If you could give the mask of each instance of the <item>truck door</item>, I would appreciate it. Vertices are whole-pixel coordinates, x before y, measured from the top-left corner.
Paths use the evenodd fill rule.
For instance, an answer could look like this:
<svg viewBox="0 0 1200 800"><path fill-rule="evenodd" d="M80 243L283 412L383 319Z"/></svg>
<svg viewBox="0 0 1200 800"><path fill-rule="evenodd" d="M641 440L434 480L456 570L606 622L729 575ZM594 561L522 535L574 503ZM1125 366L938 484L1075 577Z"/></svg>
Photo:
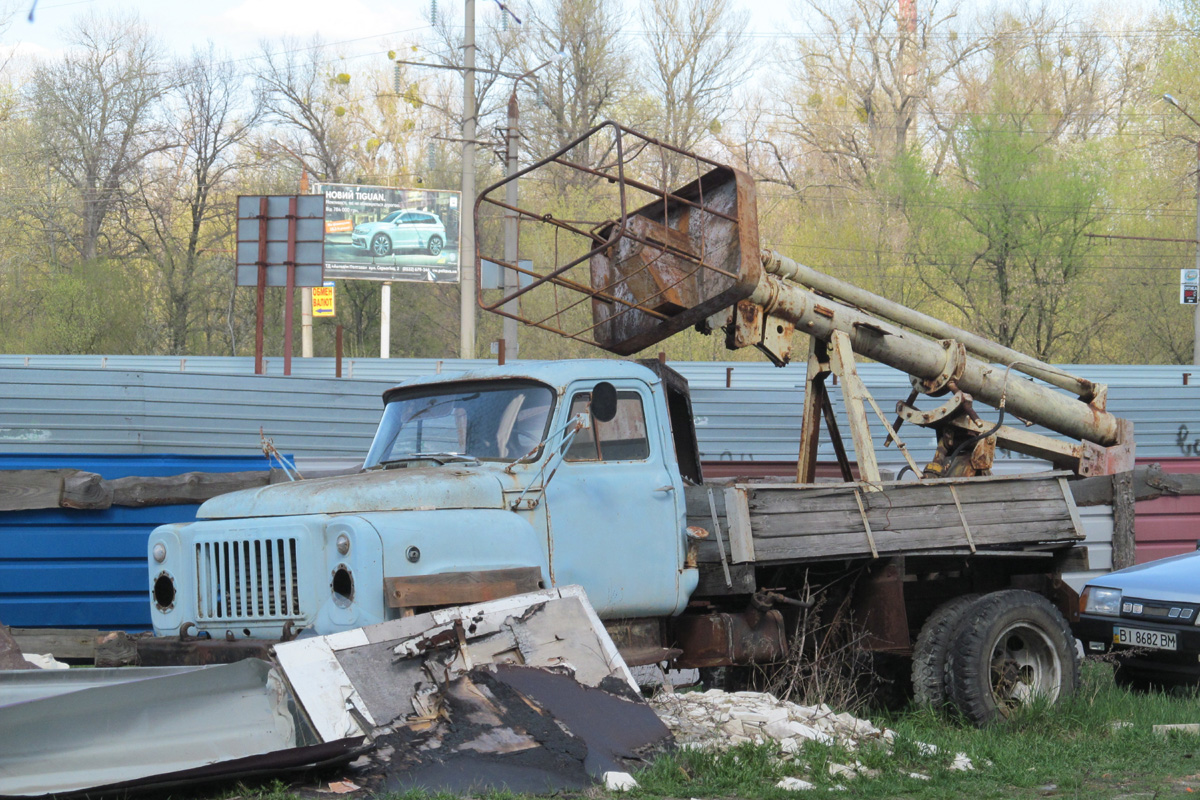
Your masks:
<svg viewBox="0 0 1200 800"><path fill-rule="evenodd" d="M665 420L657 420L658 406L647 384L632 380L613 382L617 390L617 415L609 422L592 421L592 428L577 434L561 466L546 490L552 572L556 585L581 584L593 605L603 617L639 617L674 613L687 600L680 588L684 556L682 480L663 433ZM584 385L567 391L569 416L586 411L592 387Z"/></svg>

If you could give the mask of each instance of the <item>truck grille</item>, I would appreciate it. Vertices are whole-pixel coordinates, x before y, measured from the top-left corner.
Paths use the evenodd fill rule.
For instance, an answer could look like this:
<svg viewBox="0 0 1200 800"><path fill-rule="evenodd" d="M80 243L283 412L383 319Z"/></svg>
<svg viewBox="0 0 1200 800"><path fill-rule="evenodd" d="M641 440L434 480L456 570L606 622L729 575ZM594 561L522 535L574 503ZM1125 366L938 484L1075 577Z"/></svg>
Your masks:
<svg viewBox="0 0 1200 800"><path fill-rule="evenodd" d="M199 620L252 620L295 617L301 614L296 538L278 538L271 539L200 542L196 543L197 585L197 612Z"/></svg>

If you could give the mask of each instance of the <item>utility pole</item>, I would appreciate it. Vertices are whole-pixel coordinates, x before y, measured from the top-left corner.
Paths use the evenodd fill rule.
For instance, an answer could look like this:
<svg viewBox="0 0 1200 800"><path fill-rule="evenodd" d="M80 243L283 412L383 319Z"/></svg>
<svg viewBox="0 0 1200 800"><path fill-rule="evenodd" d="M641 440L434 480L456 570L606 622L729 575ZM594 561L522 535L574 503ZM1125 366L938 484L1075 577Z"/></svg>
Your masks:
<svg viewBox="0 0 1200 800"><path fill-rule="evenodd" d="M1196 223L1196 269L1200 271L1200 140L1197 140L1197 200ZM1200 367L1200 303L1194 307L1193 318L1193 355L1192 364ZM1169 94L1164 94L1163 99L1178 110L1200 129L1200 121L1196 120L1176 98Z"/></svg>
<svg viewBox="0 0 1200 800"><path fill-rule="evenodd" d="M476 289L474 211L475 189L475 147L476 125L475 90L475 0L465 0L464 51L464 79L462 136L463 140L460 215L460 289L460 358L475 359Z"/></svg>

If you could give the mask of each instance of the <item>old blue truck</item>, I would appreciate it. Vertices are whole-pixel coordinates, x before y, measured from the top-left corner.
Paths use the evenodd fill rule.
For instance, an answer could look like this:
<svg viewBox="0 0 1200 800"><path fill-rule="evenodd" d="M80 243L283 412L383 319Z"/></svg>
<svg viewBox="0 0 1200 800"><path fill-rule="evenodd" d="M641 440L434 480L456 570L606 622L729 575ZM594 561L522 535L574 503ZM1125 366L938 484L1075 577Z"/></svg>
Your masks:
<svg viewBox="0 0 1200 800"><path fill-rule="evenodd" d="M1111 474L1133 468L1133 427L1105 410L1106 388L760 248L753 181L739 171L607 122L544 160L487 189L475 200L476 239L508 274L502 291L478 296L481 308L628 357L688 328L722 337L727 348L754 347L779 366L788 363L797 340L809 342L795 480L704 481L687 383L662 363L603 359L529 363L414 381L387 391L378 434L357 474L269 486L209 499L193 524L159 527L149 540L149 585L155 633L231 643L337 631L434 608L568 584L582 585L628 662L702 668L713 681L752 666L810 656L815 633L847 620L858 645L899 669L920 701L953 705L971 720L986 722L1037 695L1056 698L1076 688L1079 664L1068 622L1078 614L1078 597L1059 577L1064 568L1086 568L1083 530L1067 479ZM857 374L855 357L872 358L909 374L914 392L889 421ZM511 182L536 170L560 171L546 185L593 185L593 207L582 221L569 193L542 194L549 207L521 208L507 191ZM997 447L1049 460L1057 470L997 477L990 470ZM833 444L841 481L822 484L815 475L822 426ZM938 443L930 463L915 464L899 429L906 424ZM878 467L877 444L896 445L912 474L894 481ZM514 246L518 219L525 234L544 245L543 259L520 261ZM853 449L843 440L830 397L840 391ZM589 152L615 155L600 165L576 161ZM697 176L680 189L667 184L677 173ZM995 421L980 418L981 403L999 410ZM920 396L937 398L940 406L917 408Z"/></svg>
<svg viewBox="0 0 1200 800"><path fill-rule="evenodd" d="M1012 676L978 679L998 701L981 718L1007 706L1027 684L1053 695L1075 687L1075 649L1063 621L1076 599L1055 572L1078 555L1079 529L1062 473L987 479L977 477L882 483L871 492L859 484L703 483L686 382L663 365L611 360L580 360L529 364L416 380L386 392L380 427L362 469L357 474L283 483L219 496L202 504L195 523L160 526L149 539L152 615L157 635L221 640L278 639L304 631L327 634L441 606L465 604L549 586L581 584L630 663L670 662L704 669L773 662L785 656L800 615L822 598L828 611L854 609L868 648L917 665L921 696L937 702L950 696L943 674L955 621L980 597L1004 601L974 628L984 628L1015 609L1016 620L975 647L991 657L998 642L1009 648Z"/></svg>

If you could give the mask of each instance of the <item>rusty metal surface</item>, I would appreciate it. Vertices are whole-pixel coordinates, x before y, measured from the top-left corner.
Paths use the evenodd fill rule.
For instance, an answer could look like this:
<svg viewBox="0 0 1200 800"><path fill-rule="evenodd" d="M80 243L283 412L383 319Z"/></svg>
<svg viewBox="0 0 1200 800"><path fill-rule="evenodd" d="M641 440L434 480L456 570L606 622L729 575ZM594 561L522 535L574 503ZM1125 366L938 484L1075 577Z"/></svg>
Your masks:
<svg viewBox="0 0 1200 800"><path fill-rule="evenodd" d="M542 588L541 571L540 567L520 567L514 568L441 573L432 575L384 578L386 604L392 608L406 608L426 606L455 605L483 602L532 591Z"/></svg>
<svg viewBox="0 0 1200 800"><path fill-rule="evenodd" d="M671 642L685 654L675 660L674 666L681 669L733 665L767 664L782 658L786 653L786 637L782 614L777 610L761 611L751 609L738 613L687 614L671 620Z"/></svg>
<svg viewBox="0 0 1200 800"><path fill-rule="evenodd" d="M898 653L906 653L911 651L910 635L904 593L904 559L902 555L871 566L865 576L855 586L851 605L854 622L865 634L862 645L871 650Z"/></svg>
<svg viewBox="0 0 1200 800"><path fill-rule="evenodd" d="M133 638L137 655L136 665L144 667L199 666L236 663L249 658L270 660L273 641L245 639L234 641L143 636Z"/></svg>
<svg viewBox="0 0 1200 800"><path fill-rule="evenodd" d="M686 328L749 295L761 275L754 182L748 175L609 121L605 121L553 155L484 190L476 201L476 241L502 241L489 235L490 226L499 229L506 215L516 215L529 235L553 240L553 262L532 269L483 251L477 255L476 270L484 258L522 274L519 288L505 291L495 303L478 296L481 308L626 356ZM591 187L591 220L575 220L565 192L536 208L517 208L500 199L507 185L536 170L543 181ZM691 180L677 190L673 182Z"/></svg>

